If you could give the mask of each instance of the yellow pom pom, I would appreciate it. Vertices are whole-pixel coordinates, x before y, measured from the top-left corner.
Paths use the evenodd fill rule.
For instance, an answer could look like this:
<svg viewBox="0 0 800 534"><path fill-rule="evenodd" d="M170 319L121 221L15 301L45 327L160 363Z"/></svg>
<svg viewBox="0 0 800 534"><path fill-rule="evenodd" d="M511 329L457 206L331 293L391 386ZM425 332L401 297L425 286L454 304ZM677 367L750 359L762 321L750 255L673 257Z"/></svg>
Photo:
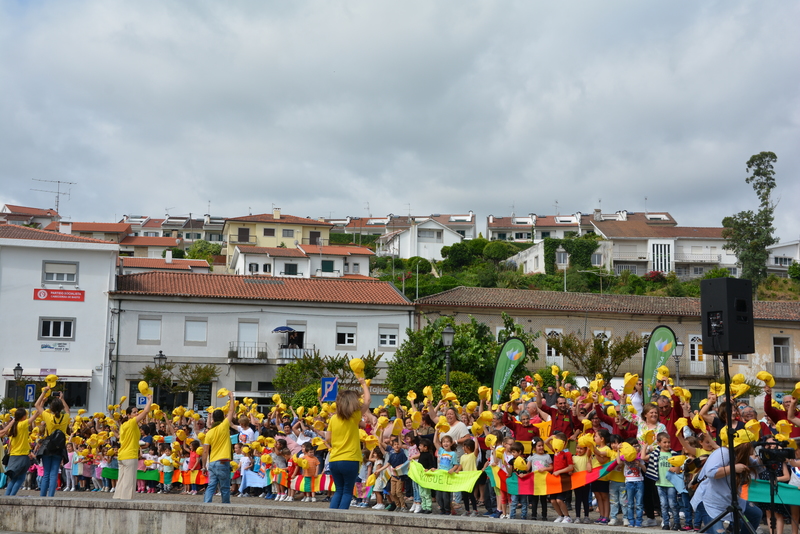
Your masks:
<svg viewBox="0 0 800 534"><path fill-rule="evenodd" d="M775 387L775 380L773 376L769 372L765 371L760 371L756 376L756 378L763 381L767 386L771 387Z"/></svg>
<svg viewBox="0 0 800 534"><path fill-rule="evenodd" d="M521 455L514 460L513 464L515 469L519 471L527 471L528 469L527 462Z"/></svg>
<svg viewBox="0 0 800 534"><path fill-rule="evenodd" d="M500 446L495 449L495 456L498 458L503 458L504 452L505 452L505 448L502 446Z"/></svg>
<svg viewBox="0 0 800 534"><path fill-rule="evenodd" d="M358 377L363 377L364 369L364 363L362 359L358 358L354 358L349 361L350 367L353 373Z"/></svg>
<svg viewBox="0 0 800 534"><path fill-rule="evenodd" d="M557 365L551 365L551 373L554 377L558 377L560 371Z"/></svg>
<svg viewBox="0 0 800 534"><path fill-rule="evenodd" d="M417 398L417 394L412 390L410 390L407 395L407 399L409 402L413 402Z"/></svg>
<svg viewBox="0 0 800 534"><path fill-rule="evenodd" d="M149 389L149 384L145 381L140 381L138 385L138 389L141 394L146 395Z"/></svg>
<svg viewBox="0 0 800 534"><path fill-rule="evenodd" d="M229 394L230 393L228 389L224 388L220 388L217 393L217 398L223 398L228 396Z"/></svg>
<svg viewBox="0 0 800 534"><path fill-rule="evenodd" d="M619 452L626 462L633 462L636 458L638 454L634 446L626 442L620 443Z"/></svg>

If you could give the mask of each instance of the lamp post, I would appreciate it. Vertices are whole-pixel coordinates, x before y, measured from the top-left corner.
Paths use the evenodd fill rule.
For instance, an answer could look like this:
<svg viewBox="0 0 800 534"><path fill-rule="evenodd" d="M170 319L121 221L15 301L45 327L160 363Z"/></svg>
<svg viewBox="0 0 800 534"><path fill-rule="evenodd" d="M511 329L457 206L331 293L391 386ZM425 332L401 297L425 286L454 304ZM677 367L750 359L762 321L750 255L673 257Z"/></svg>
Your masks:
<svg viewBox="0 0 800 534"><path fill-rule="evenodd" d="M680 341L676 341L676 345L672 355L676 365L676 385L680 385L680 369L679 371L680 360L683 354L684 348L684 343Z"/></svg>
<svg viewBox="0 0 800 534"><path fill-rule="evenodd" d="M597 275L600 279L600 293L602 296L603 292L603 283L602 281L604 277L609 276L611 274L603 271L602 271L581 270L577 272L584 273L594 274Z"/></svg>
<svg viewBox="0 0 800 534"><path fill-rule="evenodd" d="M446 385L450 386L449 385L450 377L450 369L451 363L450 356L451 348L453 343L455 331L453 327L448 324L442 331L441 337L442 343L445 347L446 359Z"/></svg>
<svg viewBox="0 0 800 534"><path fill-rule="evenodd" d="M19 381L21 380L23 372L23 368L21 366L18 362L16 366L13 370L15 382L15 398L14 407L17 408L18 406L18 389Z"/></svg>
<svg viewBox="0 0 800 534"><path fill-rule="evenodd" d="M154 360L156 368L159 369L166 364L167 358L160 349L158 353L154 356ZM156 386L155 395L156 403L160 404L160 384L156 382Z"/></svg>

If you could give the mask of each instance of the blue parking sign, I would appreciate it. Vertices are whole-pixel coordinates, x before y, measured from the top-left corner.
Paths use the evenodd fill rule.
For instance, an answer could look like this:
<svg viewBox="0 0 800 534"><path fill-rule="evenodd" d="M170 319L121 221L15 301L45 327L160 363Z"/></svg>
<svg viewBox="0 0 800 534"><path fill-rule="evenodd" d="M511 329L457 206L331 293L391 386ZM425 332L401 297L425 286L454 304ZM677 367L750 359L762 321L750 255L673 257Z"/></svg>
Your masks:
<svg viewBox="0 0 800 534"><path fill-rule="evenodd" d="M35 391L36 387L35 384L26 384L25 389L25 402L26 402L30 403L35 401Z"/></svg>
<svg viewBox="0 0 800 534"><path fill-rule="evenodd" d="M338 394L338 378L332 377L323 377L321 387L322 391L321 402L334 402Z"/></svg>

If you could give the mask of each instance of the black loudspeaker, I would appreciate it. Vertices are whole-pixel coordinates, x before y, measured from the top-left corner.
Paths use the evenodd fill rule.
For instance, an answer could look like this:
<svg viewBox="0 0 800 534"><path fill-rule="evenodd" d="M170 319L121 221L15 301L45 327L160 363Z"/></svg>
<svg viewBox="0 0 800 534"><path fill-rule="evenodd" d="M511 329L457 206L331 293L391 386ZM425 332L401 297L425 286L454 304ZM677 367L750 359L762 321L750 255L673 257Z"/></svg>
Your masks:
<svg viewBox="0 0 800 534"><path fill-rule="evenodd" d="M703 346L703 352L707 354L750 354L755 352L754 339L754 324L752 304L752 281L732 278L716 278L701 281L701 315Z"/></svg>

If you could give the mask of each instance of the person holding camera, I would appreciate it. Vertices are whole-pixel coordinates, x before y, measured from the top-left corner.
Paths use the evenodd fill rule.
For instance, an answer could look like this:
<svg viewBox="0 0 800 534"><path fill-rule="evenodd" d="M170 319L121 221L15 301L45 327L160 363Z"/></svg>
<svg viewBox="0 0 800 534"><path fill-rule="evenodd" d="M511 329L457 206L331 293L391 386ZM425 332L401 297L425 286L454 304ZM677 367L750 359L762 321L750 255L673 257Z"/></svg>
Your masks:
<svg viewBox="0 0 800 534"><path fill-rule="evenodd" d="M770 453L778 452L779 446L778 442L773 437L769 436L761 439L763 439L762 449L759 455L761 459L761 464L758 470L757 479L769 482L774 479L778 482L788 483L790 479L790 474L787 462L775 457L776 455ZM758 506L766 516L767 524L770 528L772 532L782 533L785 523L791 521L791 513L787 507L781 503L759 503ZM775 530L773 530L773 517L775 522Z"/></svg>
<svg viewBox="0 0 800 534"><path fill-rule="evenodd" d="M42 451L41 458L44 472L40 486L40 497L54 497L57 485L58 476L62 462L67 463L68 459L66 455L66 436L70 420L69 407L63 399L60 392L54 392L48 403L48 408L43 411L44 400L41 396L36 406L37 410L42 411L42 418L45 423L45 436L52 436L46 451ZM53 434L57 431L61 432L58 436Z"/></svg>

